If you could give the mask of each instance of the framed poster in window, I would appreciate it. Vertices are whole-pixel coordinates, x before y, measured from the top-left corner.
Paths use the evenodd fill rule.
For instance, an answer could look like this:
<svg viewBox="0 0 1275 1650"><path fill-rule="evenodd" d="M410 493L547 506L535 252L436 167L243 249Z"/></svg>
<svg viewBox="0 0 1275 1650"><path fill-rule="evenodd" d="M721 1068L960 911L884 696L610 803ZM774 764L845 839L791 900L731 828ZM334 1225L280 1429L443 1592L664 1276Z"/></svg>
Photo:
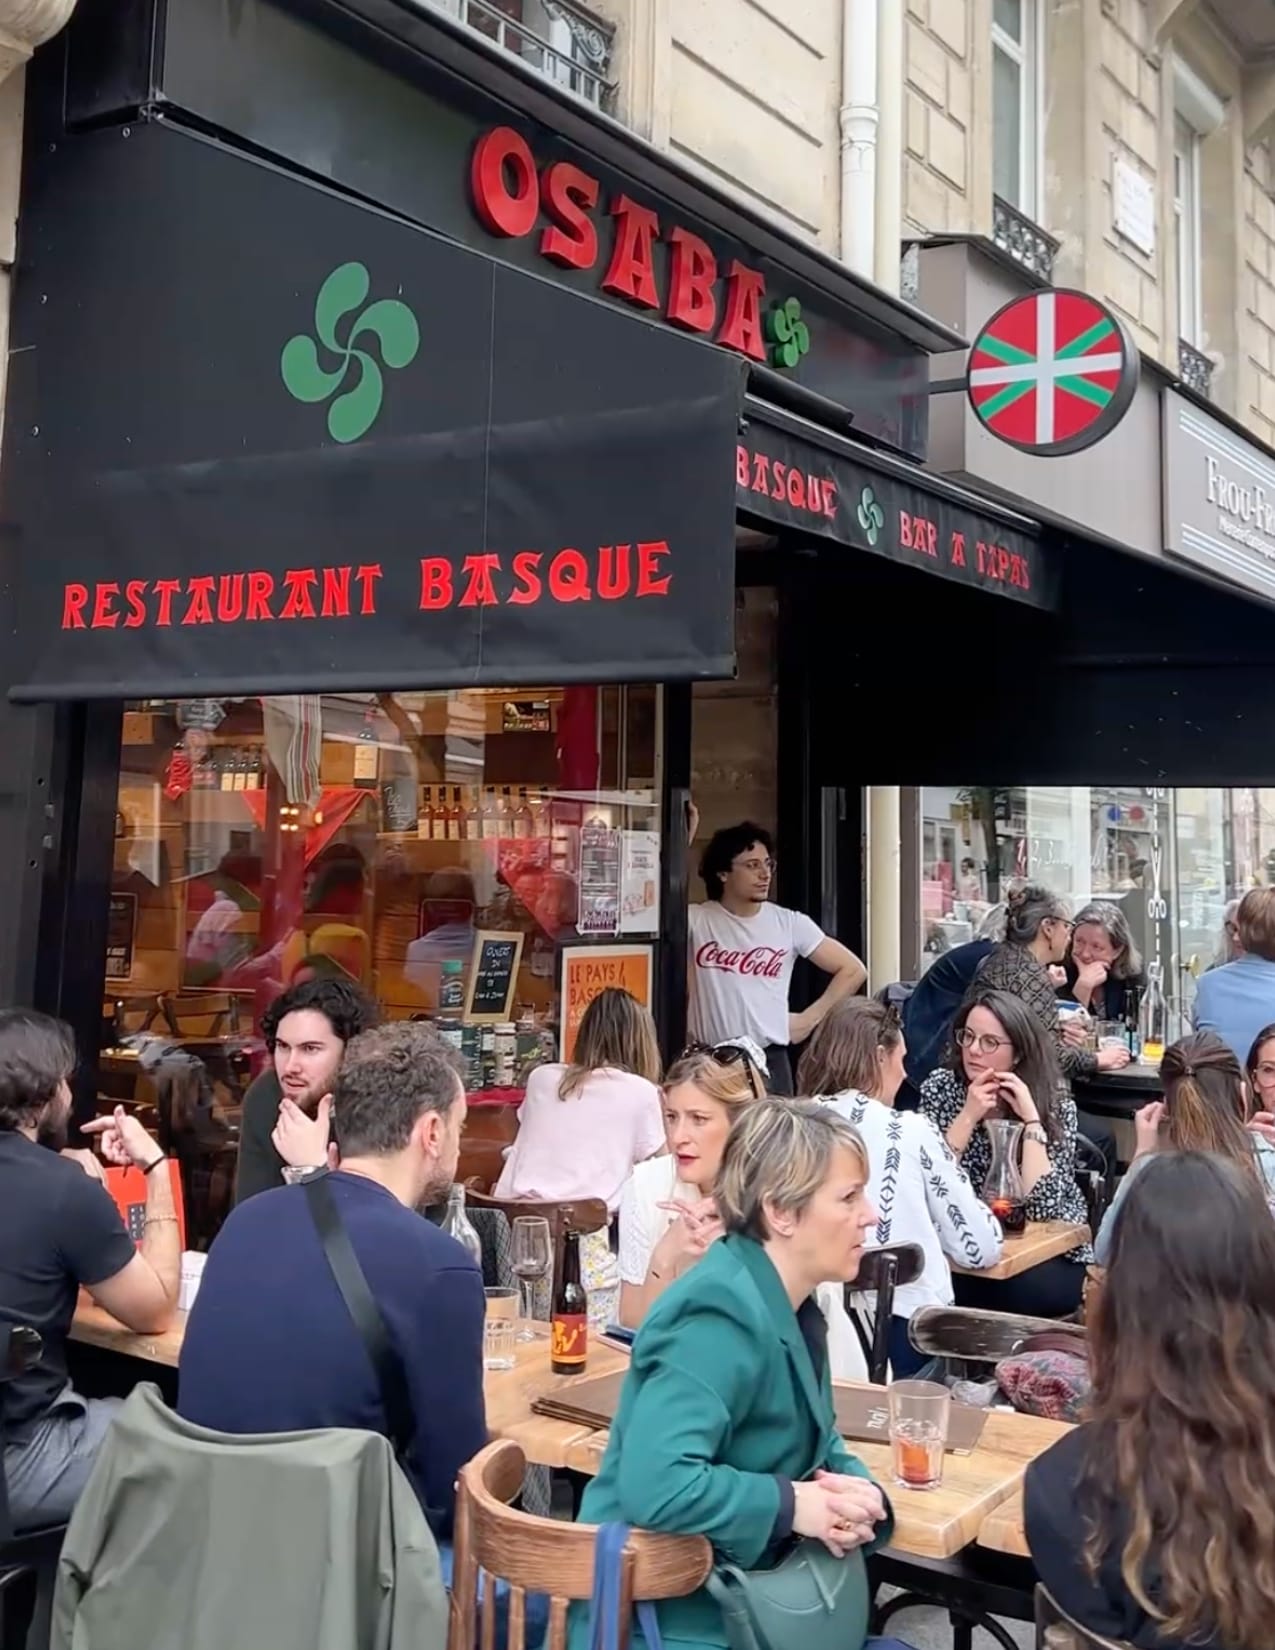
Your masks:
<svg viewBox="0 0 1275 1650"><path fill-rule="evenodd" d="M520 931L480 931L476 934L469 973L464 1015L465 1023L473 1025L494 1024L510 1021L524 937Z"/></svg>
<svg viewBox="0 0 1275 1650"><path fill-rule="evenodd" d="M562 951L560 1059L569 1063L573 1056L581 1021L588 1006L603 990L612 987L626 990L648 1009L653 1008L653 946L648 944L619 944L569 947Z"/></svg>

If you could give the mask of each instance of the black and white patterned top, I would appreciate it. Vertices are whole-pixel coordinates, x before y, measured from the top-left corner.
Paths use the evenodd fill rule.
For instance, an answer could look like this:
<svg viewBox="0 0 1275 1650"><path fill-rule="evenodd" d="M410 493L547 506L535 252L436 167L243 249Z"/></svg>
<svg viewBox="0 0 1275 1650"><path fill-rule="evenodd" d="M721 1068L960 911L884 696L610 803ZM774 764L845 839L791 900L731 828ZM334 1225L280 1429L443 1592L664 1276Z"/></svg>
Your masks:
<svg viewBox="0 0 1275 1650"><path fill-rule="evenodd" d="M1086 1223L1089 1217L1076 1176L1077 1110L1069 1089L1060 1086L1055 1104L1054 1124L1048 1149L1052 1169L1038 1180L1025 1201L1027 1217L1035 1221L1058 1220ZM964 1106L967 1086L951 1071L941 1068L925 1079L920 1090L920 1110L944 1136ZM978 1123L960 1160L975 1188L980 1190L991 1167L991 1140L985 1125ZM1087 1243L1069 1252L1066 1258L1083 1265L1094 1261L1092 1246Z"/></svg>
<svg viewBox="0 0 1275 1650"><path fill-rule="evenodd" d="M967 1268L981 1269L995 1264L1001 1257L1002 1236L998 1221L977 1195L953 1153L930 1121L914 1112L900 1112L853 1089L822 1101L852 1124L862 1136L869 1155L868 1195L879 1215L874 1244L917 1242L925 1255L921 1277L896 1291L895 1314L908 1318L923 1305L950 1305L953 1294L948 1258Z"/></svg>

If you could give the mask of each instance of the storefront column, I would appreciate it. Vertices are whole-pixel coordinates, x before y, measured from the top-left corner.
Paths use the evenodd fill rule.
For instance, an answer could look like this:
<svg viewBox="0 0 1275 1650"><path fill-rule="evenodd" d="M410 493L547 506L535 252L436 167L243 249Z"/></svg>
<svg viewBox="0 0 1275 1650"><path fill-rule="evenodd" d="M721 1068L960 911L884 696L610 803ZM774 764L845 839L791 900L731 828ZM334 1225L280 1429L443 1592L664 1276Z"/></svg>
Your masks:
<svg viewBox="0 0 1275 1650"><path fill-rule="evenodd" d="M900 793L897 787L870 786L868 798L868 947L869 989L875 991L900 977L900 836L901 828Z"/></svg>

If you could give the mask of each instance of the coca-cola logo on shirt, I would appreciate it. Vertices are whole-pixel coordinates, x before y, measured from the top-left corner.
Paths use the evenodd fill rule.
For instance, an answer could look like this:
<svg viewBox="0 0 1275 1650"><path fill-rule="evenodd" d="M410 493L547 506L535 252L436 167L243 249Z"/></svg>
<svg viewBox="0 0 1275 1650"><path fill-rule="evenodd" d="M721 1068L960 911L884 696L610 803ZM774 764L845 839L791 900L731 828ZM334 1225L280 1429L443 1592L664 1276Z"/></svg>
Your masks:
<svg viewBox="0 0 1275 1650"><path fill-rule="evenodd" d="M720 947L711 939L699 948L695 955L696 967L711 968L750 977L777 979L782 977L783 965L788 953L786 948L761 946L746 950L731 950Z"/></svg>

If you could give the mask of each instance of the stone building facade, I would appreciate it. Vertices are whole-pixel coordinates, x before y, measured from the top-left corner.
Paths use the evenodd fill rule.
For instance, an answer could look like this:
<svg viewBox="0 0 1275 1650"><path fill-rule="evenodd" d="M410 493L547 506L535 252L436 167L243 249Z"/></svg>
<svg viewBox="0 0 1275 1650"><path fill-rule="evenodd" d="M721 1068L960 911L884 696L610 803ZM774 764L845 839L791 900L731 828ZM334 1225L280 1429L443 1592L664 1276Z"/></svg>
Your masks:
<svg viewBox="0 0 1275 1650"><path fill-rule="evenodd" d="M1275 18L1263 0L883 0L904 8L905 78L902 118L903 232L906 237L990 236L1043 277L1082 287L1109 300L1126 318L1143 352L1275 444L1275 164L1267 134L1275 108ZM842 0L595 0L594 11L613 27L614 112L643 134L832 252L838 245Z"/></svg>

